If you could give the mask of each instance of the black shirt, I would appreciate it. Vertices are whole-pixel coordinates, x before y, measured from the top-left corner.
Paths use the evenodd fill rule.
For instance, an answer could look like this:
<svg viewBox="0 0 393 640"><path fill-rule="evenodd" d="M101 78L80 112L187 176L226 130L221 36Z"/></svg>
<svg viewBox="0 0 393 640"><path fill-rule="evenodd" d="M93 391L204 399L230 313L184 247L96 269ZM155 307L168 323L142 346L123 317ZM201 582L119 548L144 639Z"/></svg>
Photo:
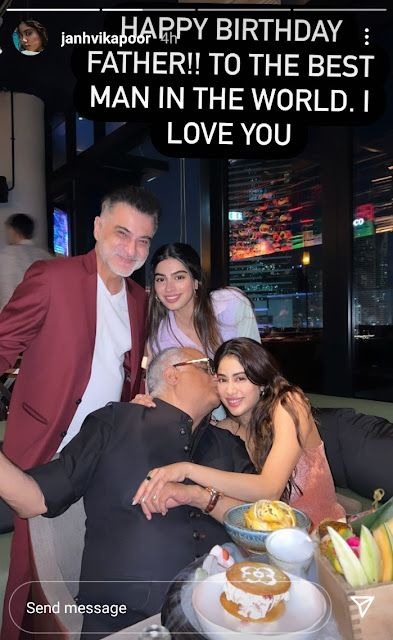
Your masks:
<svg viewBox="0 0 393 640"><path fill-rule="evenodd" d="M155 514L150 522L146 519L139 505L131 506L132 498L142 480L150 469L175 462L189 461L229 471L251 472L252 468L243 442L226 431L212 426L205 420L192 434L192 418L166 402L156 399L157 409L151 409L128 403L113 403L89 415L86 419L80 432L60 453L60 458L29 472L39 484L44 495L48 509L46 516L52 517L61 514L74 502L83 496L87 519L85 544L82 562L79 603L122 604L127 605L127 614L113 618L91 614L85 615L84 630L106 632L89 637L98 638L153 614L160 609L169 582L181 569L197 557L209 551L211 547L229 539L220 523L196 509L185 506L170 509L167 515Z"/></svg>

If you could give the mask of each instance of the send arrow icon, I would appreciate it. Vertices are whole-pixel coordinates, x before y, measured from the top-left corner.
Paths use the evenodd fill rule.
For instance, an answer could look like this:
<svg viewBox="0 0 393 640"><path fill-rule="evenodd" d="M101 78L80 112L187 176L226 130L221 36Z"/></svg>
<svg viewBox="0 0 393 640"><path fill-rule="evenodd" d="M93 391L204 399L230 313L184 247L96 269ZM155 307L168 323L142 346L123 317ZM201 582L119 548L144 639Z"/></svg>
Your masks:
<svg viewBox="0 0 393 640"><path fill-rule="evenodd" d="M375 596L350 596L350 598L358 607L360 617L363 618L366 614L368 610L373 602L375 598Z"/></svg>

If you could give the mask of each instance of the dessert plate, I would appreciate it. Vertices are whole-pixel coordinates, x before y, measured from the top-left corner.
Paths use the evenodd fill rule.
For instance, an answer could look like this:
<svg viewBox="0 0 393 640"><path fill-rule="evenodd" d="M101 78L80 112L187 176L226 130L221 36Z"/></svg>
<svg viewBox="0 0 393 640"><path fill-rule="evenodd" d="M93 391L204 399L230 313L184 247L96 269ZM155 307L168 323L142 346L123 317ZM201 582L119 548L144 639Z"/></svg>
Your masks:
<svg viewBox="0 0 393 640"><path fill-rule="evenodd" d="M244 622L228 613L221 605L220 598L225 580L225 571L209 577L195 587L192 598L192 602L196 615L204 633L212 640L227 640L231 637L235 639L241 633L241 640L252 638L267 640L271 638L275 640L290 640L311 639L324 623L327 611L327 603L322 591L313 583L293 575L287 574L291 579L291 586L289 590L289 599L286 603L285 611L283 615L275 621L263 623Z"/></svg>

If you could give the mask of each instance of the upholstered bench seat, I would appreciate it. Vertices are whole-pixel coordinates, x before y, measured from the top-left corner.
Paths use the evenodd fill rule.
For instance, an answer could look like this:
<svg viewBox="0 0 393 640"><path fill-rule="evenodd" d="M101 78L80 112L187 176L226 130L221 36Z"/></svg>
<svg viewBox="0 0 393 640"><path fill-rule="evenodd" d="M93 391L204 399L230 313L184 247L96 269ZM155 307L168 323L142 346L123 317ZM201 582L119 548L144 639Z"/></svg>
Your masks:
<svg viewBox="0 0 393 640"><path fill-rule="evenodd" d="M325 409L320 408L315 410L319 432L324 442L327 457L338 492L350 498L359 500L363 509L368 507L373 499L374 490L381 487L385 492L383 502L393 496L393 473L392 469L393 451L393 424L384 418L357 413L353 408Z"/></svg>

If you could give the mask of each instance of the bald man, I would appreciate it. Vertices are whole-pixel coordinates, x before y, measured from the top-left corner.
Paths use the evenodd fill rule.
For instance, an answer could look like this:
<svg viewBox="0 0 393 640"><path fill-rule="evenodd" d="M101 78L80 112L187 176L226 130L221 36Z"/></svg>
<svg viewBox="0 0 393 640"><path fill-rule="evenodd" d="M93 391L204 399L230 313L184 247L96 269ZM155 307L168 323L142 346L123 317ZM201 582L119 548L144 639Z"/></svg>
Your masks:
<svg viewBox="0 0 393 640"><path fill-rule="evenodd" d="M211 513L213 518L201 513L211 502L211 494L203 487L181 485L178 494L179 507L170 509L167 515L156 514L148 521L138 505L132 506L132 498L143 476L153 467L189 460L227 471L250 472L252 468L243 442L227 431L211 426L206 416L220 403L209 360L202 353L190 348L172 348L161 352L150 364L147 375L148 386L157 406L155 410L129 403L113 403L89 415L86 419L79 434L61 451L59 459L25 473L14 466L4 456L0 456L0 495L23 518L41 514L51 517L61 514L73 503L83 496L87 519L78 604L93 607L93 613L85 614L82 638L95 640L134 623L159 611L169 582L182 568L215 545L229 540L222 526L216 519L237 501L221 496ZM125 606L126 611L116 616L101 613L104 605Z"/></svg>

